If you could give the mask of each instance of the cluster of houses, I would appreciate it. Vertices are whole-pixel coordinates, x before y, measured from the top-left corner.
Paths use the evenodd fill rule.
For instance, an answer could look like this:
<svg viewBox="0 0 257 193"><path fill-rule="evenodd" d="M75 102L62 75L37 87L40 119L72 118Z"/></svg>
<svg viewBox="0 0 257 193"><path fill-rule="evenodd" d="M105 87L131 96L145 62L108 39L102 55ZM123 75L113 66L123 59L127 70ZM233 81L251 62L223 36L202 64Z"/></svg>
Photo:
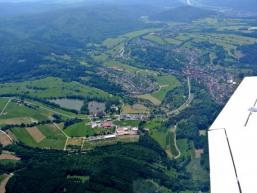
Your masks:
<svg viewBox="0 0 257 193"><path fill-rule="evenodd" d="M93 136L86 139L89 141L93 141L106 139L115 138L120 136L131 135L137 135L139 134L139 130L138 127L126 126L118 126L114 124L113 123L111 120L106 120L102 121L92 121L90 124L92 128L102 128L104 129L115 128L115 132L112 134L105 135L101 136Z"/></svg>
<svg viewBox="0 0 257 193"><path fill-rule="evenodd" d="M119 117L120 120L139 120L144 121L149 119L149 114L121 114Z"/></svg>

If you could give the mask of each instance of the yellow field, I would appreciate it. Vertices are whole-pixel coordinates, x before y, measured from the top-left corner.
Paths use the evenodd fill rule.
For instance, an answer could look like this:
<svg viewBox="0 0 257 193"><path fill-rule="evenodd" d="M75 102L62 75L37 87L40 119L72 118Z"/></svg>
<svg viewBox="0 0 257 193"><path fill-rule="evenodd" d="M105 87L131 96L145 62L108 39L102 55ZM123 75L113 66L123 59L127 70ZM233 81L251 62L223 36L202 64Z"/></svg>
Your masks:
<svg viewBox="0 0 257 193"><path fill-rule="evenodd" d="M131 105L125 104L122 110L122 113L125 114L130 114L145 113L149 113L149 109L148 108L141 104L137 104Z"/></svg>
<svg viewBox="0 0 257 193"><path fill-rule="evenodd" d="M153 104L157 106L161 104L161 101L149 94L145 94L147 95L140 95L136 97L138 98L148 100L153 103Z"/></svg>

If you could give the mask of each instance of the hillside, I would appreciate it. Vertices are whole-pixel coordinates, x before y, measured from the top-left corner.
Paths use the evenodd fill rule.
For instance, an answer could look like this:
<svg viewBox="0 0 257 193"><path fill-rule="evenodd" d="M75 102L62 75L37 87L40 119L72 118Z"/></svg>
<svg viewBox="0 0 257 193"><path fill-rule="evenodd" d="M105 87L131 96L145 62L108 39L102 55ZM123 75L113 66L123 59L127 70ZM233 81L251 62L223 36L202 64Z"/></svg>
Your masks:
<svg viewBox="0 0 257 193"><path fill-rule="evenodd" d="M244 11L256 11L257 9L257 1L255 0L191 0L192 4L201 5L210 6L221 7L225 7L230 9L234 9Z"/></svg>
<svg viewBox="0 0 257 193"><path fill-rule="evenodd" d="M0 66L1 70L0 75L1 79L8 79L8 77L19 78L24 77L30 70L30 76L40 75L48 73L42 67L39 69L40 64L52 64L53 62L47 57L53 53L60 55L71 54L77 58L82 54L77 50L83 48L90 43L95 43L110 37L141 29L152 25L143 23L140 19L141 15L151 12L151 8L145 7L139 7L135 8L128 6L123 6L104 5L100 6L85 6L81 7L49 11L47 14L41 13L0 20ZM59 61L54 61L54 67L59 69L59 73L63 68L67 69L63 63L58 66ZM76 61L72 61L74 65L68 67L76 71ZM90 59L83 53L83 58ZM48 71L56 74L56 70Z"/></svg>
<svg viewBox="0 0 257 193"><path fill-rule="evenodd" d="M153 16L152 15L152 19L163 21L191 21L204 18L210 16L212 16L218 14L214 11L209 10L195 7L189 6L181 6L183 7L174 8L160 13Z"/></svg>

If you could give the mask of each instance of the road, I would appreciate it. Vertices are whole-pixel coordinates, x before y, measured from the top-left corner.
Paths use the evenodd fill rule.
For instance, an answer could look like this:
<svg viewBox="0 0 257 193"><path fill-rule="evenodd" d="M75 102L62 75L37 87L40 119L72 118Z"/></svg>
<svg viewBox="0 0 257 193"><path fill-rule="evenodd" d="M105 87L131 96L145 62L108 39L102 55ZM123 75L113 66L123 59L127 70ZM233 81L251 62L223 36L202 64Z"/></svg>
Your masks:
<svg viewBox="0 0 257 193"><path fill-rule="evenodd" d="M6 193L6 186L9 180L14 174L12 173L8 175L3 179L3 180L0 185L0 193Z"/></svg>
<svg viewBox="0 0 257 193"><path fill-rule="evenodd" d="M175 156L174 159L176 159L180 158L181 154L181 152L177 145L177 141L176 136L177 124L174 129L174 145L178 153L179 154Z"/></svg>
<svg viewBox="0 0 257 193"><path fill-rule="evenodd" d="M191 84L190 79L191 78L187 77L188 89L188 97L187 99L181 106L174 110L167 113L168 116L176 115L178 114L190 105L193 100L194 96L191 92Z"/></svg>
<svg viewBox="0 0 257 193"><path fill-rule="evenodd" d="M4 112L8 106L8 105L12 100L12 98L10 98L5 105L0 114L0 116L3 115ZM9 138L11 142L13 142L12 138L4 131L1 130L1 128L0 128L0 132L7 136ZM1 192L1 191L0 190L0 192Z"/></svg>
<svg viewBox="0 0 257 193"><path fill-rule="evenodd" d="M1 128L0 128L0 132L4 134L9 138L11 142L13 142L12 138L4 131L1 130Z"/></svg>
<svg viewBox="0 0 257 193"><path fill-rule="evenodd" d="M0 116L3 114L7 107L10 102L11 102L12 98L10 98L5 105L0 114Z"/></svg>
<svg viewBox="0 0 257 193"><path fill-rule="evenodd" d="M61 132L66 138L65 144L64 147L64 152L66 149L67 143L70 138L56 123L53 123L56 128L61 131Z"/></svg>

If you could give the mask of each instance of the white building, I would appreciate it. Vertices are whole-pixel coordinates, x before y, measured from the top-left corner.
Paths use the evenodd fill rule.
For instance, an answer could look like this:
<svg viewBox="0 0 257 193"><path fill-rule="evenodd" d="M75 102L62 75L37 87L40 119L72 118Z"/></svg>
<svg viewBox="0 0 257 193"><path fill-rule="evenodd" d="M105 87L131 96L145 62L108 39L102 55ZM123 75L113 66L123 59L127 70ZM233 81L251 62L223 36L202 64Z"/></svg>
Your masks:
<svg viewBox="0 0 257 193"><path fill-rule="evenodd" d="M257 192L257 152L256 154L257 146L257 77L249 77L244 79L218 117L210 128L208 133L209 139L210 167L211 189L211 193L253 193Z"/></svg>

